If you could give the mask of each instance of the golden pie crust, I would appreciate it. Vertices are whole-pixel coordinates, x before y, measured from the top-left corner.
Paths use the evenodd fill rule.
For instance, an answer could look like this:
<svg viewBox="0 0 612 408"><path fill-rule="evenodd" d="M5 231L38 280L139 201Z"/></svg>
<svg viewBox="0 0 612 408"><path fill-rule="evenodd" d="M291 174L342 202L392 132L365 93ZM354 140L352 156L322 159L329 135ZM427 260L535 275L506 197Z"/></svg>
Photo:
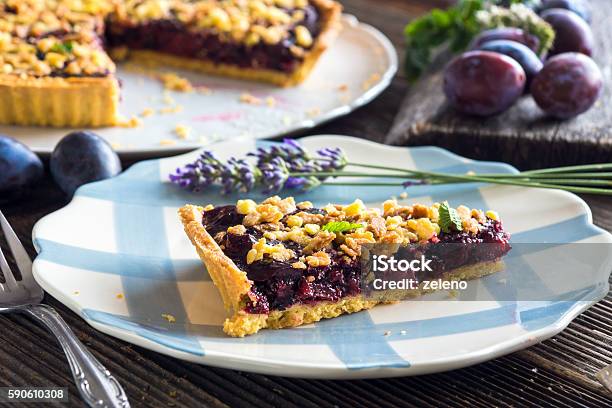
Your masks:
<svg viewBox="0 0 612 408"><path fill-rule="evenodd" d="M47 77L38 78L30 77L23 78L9 75L0 75L0 123L35 126L68 127L98 127L116 124L120 92L118 81L113 77Z"/></svg>
<svg viewBox="0 0 612 408"><path fill-rule="evenodd" d="M225 320L223 329L226 334L233 337L242 337L256 333L263 328L279 329L309 324L325 319L369 309L381 303L394 303L397 299L391 298L372 300L357 296L346 297L334 302L325 301L314 304L296 304L284 310L273 310L268 314L251 314L244 311L244 302L248 295L252 285L245 272L239 269L230 258L226 256L210 234L206 230L202 223L204 207L187 205L178 210L184 229L222 297L225 307L230 313L230 317ZM501 271L504 267L502 259L458 268L443 275L442 280L471 280ZM415 297L434 291L418 289L409 293L409 297Z"/></svg>
<svg viewBox="0 0 612 408"><path fill-rule="evenodd" d="M61 127L100 127L117 125L119 120L118 108L120 91L118 81L112 73L104 77L73 77L29 76L0 73L0 124ZM320 12L321 23L321 31L315 39L311 48L306 51L299 67L290 73L286 73L265 69L240 68L232 65L179 57L147 50L131 50L128 57L139 63L169 66L194 70L210 74L271 83L280 86L294 86L306 79L321 55L333 41L340 29L341 5L332 0L310 0Z"/></svg>

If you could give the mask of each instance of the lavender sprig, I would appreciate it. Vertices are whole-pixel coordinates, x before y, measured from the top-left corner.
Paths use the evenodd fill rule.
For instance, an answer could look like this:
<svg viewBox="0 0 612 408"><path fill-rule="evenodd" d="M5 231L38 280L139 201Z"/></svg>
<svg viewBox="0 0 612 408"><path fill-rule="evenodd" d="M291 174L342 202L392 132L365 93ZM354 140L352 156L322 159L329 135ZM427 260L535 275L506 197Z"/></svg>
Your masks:
<svg viewBox="0 0 612 408"><path fill-rule="evenodd" d="M364 163L350 162L341 148L326 148L318 150L314 156L294 140L285 140L282 144L264 148L259 148L254 152L248 153L246 158L231 158L225 162L217 159L211 151L204 151L194 162L177 169L170 177L171 182L189 190L198 191L213 186L220 186L222 195L234 192L248 192L257 187L262 187L265 193L277 192L285 189L308 190L323 184L361 186L395 186L402 188L424 185L477 182L540 188L559 189L572 192L606 195L612 195L612 172L604 172L612 169L612 164L600 164L572 166L530 171L514 174L453 174L407 169ZM365 180L331 183L327 181L330 177L366 177L370 180ZM348 166L382 170L382 173L343 171ZM395 183L387 179L404 179ZM381 177L388 180L375 180Z"/></svg>
<svg viewBox="0 0 612 408"><path fill-rule="evenodd" d="M220 182L224 166L222 162L216 158L214 154L210 151L204 151L194 162L188 164L182 168L177 168L175 173L169 175L170 181L184 188L195 192L214 184Z"/></svg>
<svg viewBox="0 0 612 408"><path fill-rule="evenodd" d="M176 170L170 177L170 181L182 187L196 192L213 185L221 186L221 194L228 194L235 191L248 192L257 186L262 186L265 193L279 192L283 189L296 189L304 191L318 186L329 176L316 176L317 173L342 169L348 161L343 151L338 148L328 148L317 151L318 156L313 157L297 142L287 138L282 144L259 148L254 152L248 153L245 159L230 158L225 164L216 158L212 152L204 151L196 161ZM306 177L293 174L307 173ZM249 162L247 158L252 158L254 163Z"/></svg>

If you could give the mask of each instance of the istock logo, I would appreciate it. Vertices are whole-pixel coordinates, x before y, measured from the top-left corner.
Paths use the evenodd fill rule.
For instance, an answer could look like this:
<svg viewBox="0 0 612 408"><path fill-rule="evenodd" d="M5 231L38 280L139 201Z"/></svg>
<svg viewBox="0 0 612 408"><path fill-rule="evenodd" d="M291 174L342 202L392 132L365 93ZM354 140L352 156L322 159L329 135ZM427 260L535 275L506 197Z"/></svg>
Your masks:
<svg viewBox="0 0 612 408"><path fill-rule="evenodd" d="M394 256L380 255L373 255L373 272L380 272L394 271L399 272L431 272L432 270L430 266L431 259L426 259L425 255L421 255L420 259L411 259L413 260L401 259L397 260Z"/></svg>

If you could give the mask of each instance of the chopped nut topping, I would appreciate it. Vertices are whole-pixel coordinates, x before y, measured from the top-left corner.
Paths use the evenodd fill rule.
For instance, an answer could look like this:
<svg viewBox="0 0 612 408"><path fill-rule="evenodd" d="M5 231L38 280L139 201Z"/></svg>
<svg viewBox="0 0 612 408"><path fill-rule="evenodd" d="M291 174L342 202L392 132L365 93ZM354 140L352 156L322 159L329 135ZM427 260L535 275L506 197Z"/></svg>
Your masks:
<svg viewBox="0 0 612 408"><path fill-rule="evenodd" d="M307 267L307 266L304 262L300 261L293 263L291 266L296 269L306 269Z"/></svg>
<svg viewBox="0 0 612 408"><path fill-rule="evenodd" d="M305 210L313 208L313 203L309 201L304 201L297 204L296 207L301 210Z"/></svg>
<svg viewBox="0 0 612 408"><path fill-rule="evenodd" d="M257 205L254 200L248 199L244 199L246 200L238 200L236 206L236 207L238 214L242 214L243 215L248 214L255 213L257 209Z"/></svg>
<svg viewBox="0 0 612 408"><path fill-rule="evenodd" d="M227 232L236 235L242 235L246 233L246 228L242 225L235 225L237 226L232 226L227 229Z"/></svg>
<svg viewBox="0 0 612 408"><path fill-rule="evenodd" d="M256 207L256 212L247 214L243 221L243 225L247 226L251 226L256 225L262 223L274 223L280 221L284 215L278 207L274 205L270 204L261 204Z"/></svg>
<svg viewBox="0 0 612 408"><path fill-rule="evenodd" d="M306 257L306 262L307 262L309 266L313 267L326 266L330 264L331 260L329 256L326 252L320 251L319 251L311 255Z"/></svg>
<svg viewBox="0 0 612 408"><path fill-rule="evenodd" d="M303 223L303 219L298 216L294 215L292 215L288 217L286 221L287 226L292 227L301 227Z"/></svg>
<svg viewBox="0 0 612 408"><path fill-rule="evenodd" d="M415 218L428 218L429 216L429 207L419 204L417 204L413 206L413 211L412 216Z"/></svg>
<svg viewBox="0 0 612 408"><path fill-rule="evenodd" d="M343 208L345 214L349 217L356 217L360 215L365 210L365 206L363 202L361 200L357 199L353 202L353 203Z"/></svg>
<svg viewBox="0 0 612 408"><path fill-rule="evenodd" d="M496 211L488 210L486 213L486 217L495 221L497 221L499 220L499 216L497 212Z"/></svg>
<svg viewBox="0 0 612 408"><path fill-rule="evenodd" d="M308 224L304 225L304 231L310 235L314 235L319 232L320 228L321 228L320 225L316 224Z"/></svg>
<svg viewBox="0 0 612 408"><path fill-rule="evenodd" d="M101 47L100 38L104 32L104 23L132 26L144 24L152 20L176 20L188 30L203 29L213 31L221 42L238 42L252 47L261 42L272 45L295 37L294 54L302 54L314 44L313 34L302 22L307 19L308 0L208 0L202 1L172 0L139 0L119 1L97 0L5 0L0 6L0 54L3 58L0 67L2 73L31 76L45 76L53 73L67 76L86 75L104 76L115 72L115 65ZM160 77L167 88L190 93L194 89L188 81L173 73ZM116 47L121 49L112 56L120 60L127 55L127 47Z"/></svg>
<svg viewBox="0 0 612 408"><path fill-rule="evenodd" d="M246 260L248 265L256 261L263 259L264 255L269 254L274 260L281 261L286 261L290 259L295 257L295 253L291 250L286 248L282 244L278 244L273 246L266 244L266 238L262 238L254 244L253 244L252 248L248 251Z"/></svg>
<svg viewBox="0 0 612 408"><path fill-rule="evenodd" d="M303 47L307 48L311 46L313 42L313 39L310 32L309 31L305 26L300 25L296 27L295 28L296 40L297 44Z"/></svg>
<svg viewBox="0 0 612 408"><path fill-rule="evenodd" d="M367 230L370 231L378 238L382 236L386 233L387 229L386 220L380 216L376 216L371 218L370 222L367 226Z"/></svg>
<svg viewBox="0 0 612 408"><path fill-rule="evenodd" d="M227 231L237 234L246 233L246 227L252 227L259 231L264 237L249 250L248 263L261 259L267 254L274 259L289 260L296 255L281 244L273 246L266 244L266 240L297 243L302 249L302 254L307 257L299 261L312 266L315 261L312 257L322 257L318 253L324 251L331 246L343 252L348 261L353 260L360 255L362 245L376 242L396 245L428 241L440 234L439 215L440 204L436 203L430 206L418 204L411 206L402 206L392 199L383 203L383 215L378 208L366 208L365 204L359 200L345 206L330 204L323 208L327 215L296 210L309 207L312 203L299 203L297 207L292 197L282 199L275 195L258 204L251 200L238 200L236 207L238 213L245 215L242 225L232 227ZM489 218L498 217L496 213L490 211L486 213L460 205L457 210L462 218L462 227L464 231L473 234L477 234ZM321 228L329 222L345 221L353 223L358 223L364 227L340 233L330 232Z"/></svg>
<svg viewBox="0 0 612 408"><path fill-rule="evenodd" d="M310 254L325 248L336 238L336 234L326 231L319 231L313 238L306 246L303 251L306 254Z"/></svg>

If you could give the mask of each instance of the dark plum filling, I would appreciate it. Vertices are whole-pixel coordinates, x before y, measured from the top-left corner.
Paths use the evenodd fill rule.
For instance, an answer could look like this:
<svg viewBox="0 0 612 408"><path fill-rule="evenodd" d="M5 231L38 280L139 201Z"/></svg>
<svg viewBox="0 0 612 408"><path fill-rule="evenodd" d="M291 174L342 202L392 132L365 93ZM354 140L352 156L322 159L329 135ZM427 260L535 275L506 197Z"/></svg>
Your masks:
<svg viewBox="0 0 612 408"><path fill-rule="evenodd" d="M247 253L255 242L262 237L262 233L254 227L248 227L245 234L241 235L226 233L220 243L224 252L254 282L250 294L257 300L248 302L244 310L249 313L268 313L272 310L283 310L295 304L303 303L307 304L322 301L336 301L347 296L354 296L361 293L361 262L359 258L348 262L341 252L334 249L326 250L331 259L331 264L324 267L313 267L309 266L305 269L293 268L292 264L303 254L303 247L291 241L286 241L282 244L296 253L296 259L282 262L266 259L247 264L246 259ZM501 222L488 219L481 231L476 235L464 232L442 233L425 245L407 247L409 251L416 251L413 255L424 253L428 259L432 259L432 270L425 276L412 276L419 280L437 278L450 269L480 262L497 260L506 254L511 248L508 235L503 229ZM203 225L212 236L242 222L243 216L237 213L235 206L230 205L203 212ZM280 241L268 240L268 244L275 245ZM311 213L318 213L321 209L306 210Z"/></svg>
<svg viewBox="0 0 612 408"><path fill-rule="evenodd" d="M126 46L131 49L149 49L183 57L233 65L244 68L268 69L283 72L292 72L302 60L290 53L290 49L295 43L295 34L290 30L290 36L277 44L269 45L261 42L253 46L221 39L219 35L211 30L205 30L191 31L176 20L169 19L152 21L144 24L127 26L112 22L107 25L106 38L110 46ZM318 11L313 6L308 6L304 9L305 15L304 19L294 25L305 25L314 37L320 32L320 23Z"/></svg>

